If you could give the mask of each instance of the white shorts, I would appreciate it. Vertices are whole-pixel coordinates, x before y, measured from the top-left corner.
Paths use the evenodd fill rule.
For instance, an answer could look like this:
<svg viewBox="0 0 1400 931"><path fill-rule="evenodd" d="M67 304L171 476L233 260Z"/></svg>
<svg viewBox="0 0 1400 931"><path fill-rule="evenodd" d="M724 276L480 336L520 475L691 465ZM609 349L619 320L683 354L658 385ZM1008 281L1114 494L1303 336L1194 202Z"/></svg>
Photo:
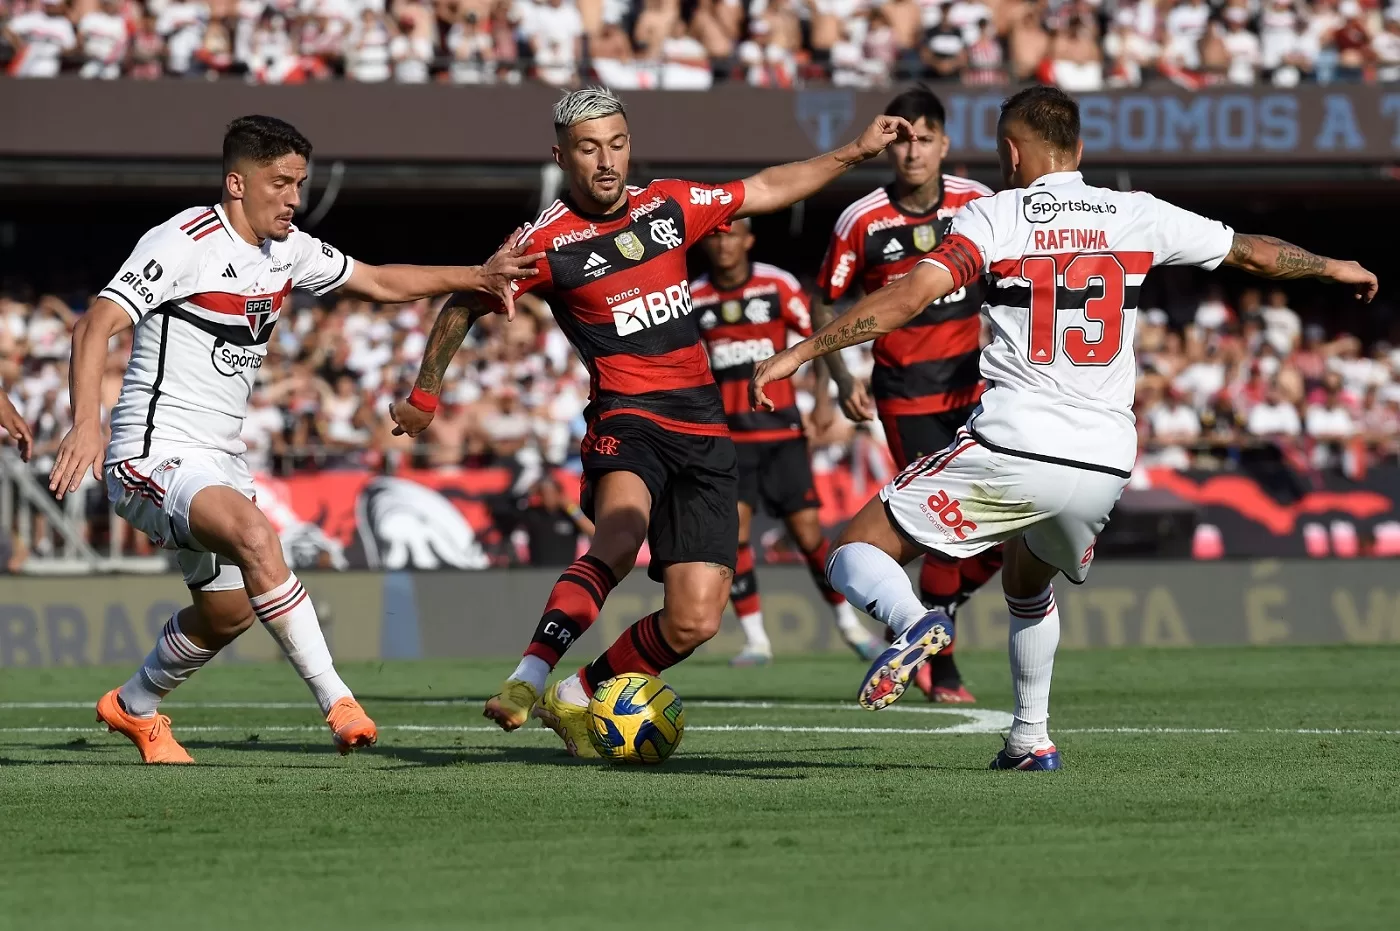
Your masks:
<svg viewBox="0 0 1400 931"><path fill-rule="evenodd" d="M1031 553L1076 583L1082 583L1092 562L1096 537L1102 530L1129 479L1106 473L995 452L979 444L966 429L961 429L947 449L912 463L879 492L891 519L906 536L923 547L957 560L971 556L1022 534Z"/></svg>
<svg viewBox="0 0 1400 931"><path fill-rule="evenodd" d="M231 590L243 587L242 571L227 559L207 551L193 537L189 524L190 507L198 491L215 485L229 486L255 501L255 493L250 470L241 458L210 450L167 447L144 458L128 459L107 465L104 470L109 495L117 514L160 547L177 551L177 559L189 589L210 592Z"/></svg>

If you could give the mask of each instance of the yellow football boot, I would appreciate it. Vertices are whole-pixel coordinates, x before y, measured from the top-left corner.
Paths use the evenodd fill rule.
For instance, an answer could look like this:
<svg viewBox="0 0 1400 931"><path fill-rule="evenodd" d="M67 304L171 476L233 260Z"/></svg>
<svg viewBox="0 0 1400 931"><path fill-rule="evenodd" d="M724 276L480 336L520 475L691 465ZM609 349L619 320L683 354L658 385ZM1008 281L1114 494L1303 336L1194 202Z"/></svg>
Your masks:
<svg viewBox="0 0 1400 931"><path fill-rule="evenodd" d="M483 716L497 723L503 730L508 732L517 729L527 723L531 712L539 700L539 693L530 683L514 679L507 679L503 684L499 693L489 698L484 707Z"/></svg>
<svg viewBox="0 0 1400 931"><path fill-rule="evenodd" d="M580 758L598 758L599 754L588 737L591 713L588 706L575 704L561 699L559 695L559 681L548 687L542 699L534 708L533 715L553 731L563 740L569 755Z"/></svg>

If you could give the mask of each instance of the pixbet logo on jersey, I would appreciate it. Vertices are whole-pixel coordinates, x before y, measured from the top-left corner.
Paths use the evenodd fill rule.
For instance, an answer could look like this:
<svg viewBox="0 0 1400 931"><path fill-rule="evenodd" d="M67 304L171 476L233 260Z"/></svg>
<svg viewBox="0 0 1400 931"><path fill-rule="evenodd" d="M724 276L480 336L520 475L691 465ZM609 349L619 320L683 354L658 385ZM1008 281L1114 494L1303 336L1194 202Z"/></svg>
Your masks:
<svg viewBox="0 0 1400 931"><path fill-rule="evenodd" d="M554 237L552 247L557 250L564 245L592 239L598 236L598 230L596 225L591 224L587 227L582 229L570 231Z"/></svg>
<svg viewBox="0 0 1400 931"><path fill-rule="evenodd" d="M977 529L977 524L963 517L961 501L952 498L944 491L940 489L930 496L920 508L930 519L938 522L959 540L966 540L968 533Z"/></svg>
<svg viewBox="0 0 1400 931"><path fill-rule="evenodd" d="M714 370L722 370L742 365L760 362L773 356L775 352L772 340L765 338L759 339L716 343L710 349L711 363Z"/></svg>
<svg viewBox="0 0 1400 931"><path fill-rule="evenodd" d="M688 283L683 280L680 284L667 287L664 291L657 291L641 294L640 289L632 289L607 298L607 304L611 307L618 335L628 336L688 315L693 311Z"/></svg>

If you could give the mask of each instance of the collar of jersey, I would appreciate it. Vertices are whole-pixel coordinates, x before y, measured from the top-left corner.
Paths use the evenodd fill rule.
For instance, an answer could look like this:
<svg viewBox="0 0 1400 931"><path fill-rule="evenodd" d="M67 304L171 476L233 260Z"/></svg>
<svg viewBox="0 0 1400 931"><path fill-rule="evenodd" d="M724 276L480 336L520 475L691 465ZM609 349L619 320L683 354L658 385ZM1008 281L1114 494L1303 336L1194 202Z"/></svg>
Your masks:
<svg viewBox="0 0 1400 931"><path fill-rule="evenodd" d="M886 187L886 195L890 206L897 212L909 218L918 220L934 218L942 206L946 196L946 188L940 175L939 188L939 196L932 206L925 212L919 213L907 210L901 207L898 202L898 188L897 183L892 183Z"/></svg>
<svg viewBox="0 0 1400 931"><path fill-rule="evenodd" d="M572 213L581 218L597 224L604 224L616 221L625 217L630 208L631 194L624 189L624 196L621 201L620 206L610 213L602 214L587 212L578 207L570 195L565 194L561 199L564 204Z"/></svg>
<svg viewBox="0 0 1400 931"><path fill-rule="evenodd" d="M1078 181L1082 181L1082 173L1077 171L1048 172L1029 185L1030 188L1059 185Z"/></svg>
<svg viewBox="0 0 1400 931"><path fill-rule="evenodd" d="M214 204L213 209L221 222L223 230L235 244L259 252L263 246L250 244L235 232L229 218L221 204Z"/></svg>

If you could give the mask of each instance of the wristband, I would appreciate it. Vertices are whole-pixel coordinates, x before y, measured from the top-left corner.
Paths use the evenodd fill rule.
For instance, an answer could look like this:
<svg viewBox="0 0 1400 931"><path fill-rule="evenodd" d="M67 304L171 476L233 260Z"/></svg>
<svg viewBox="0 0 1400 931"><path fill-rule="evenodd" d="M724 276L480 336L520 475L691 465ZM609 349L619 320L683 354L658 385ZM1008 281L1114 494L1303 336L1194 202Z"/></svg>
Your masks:
<svg viewBox="0 0 1400 931"><path fill-rule="evenodd" d="M407 400L410 405L423 412L434 413L440 404L438 396L426 392L415 386L410 393Z"/></svg>

